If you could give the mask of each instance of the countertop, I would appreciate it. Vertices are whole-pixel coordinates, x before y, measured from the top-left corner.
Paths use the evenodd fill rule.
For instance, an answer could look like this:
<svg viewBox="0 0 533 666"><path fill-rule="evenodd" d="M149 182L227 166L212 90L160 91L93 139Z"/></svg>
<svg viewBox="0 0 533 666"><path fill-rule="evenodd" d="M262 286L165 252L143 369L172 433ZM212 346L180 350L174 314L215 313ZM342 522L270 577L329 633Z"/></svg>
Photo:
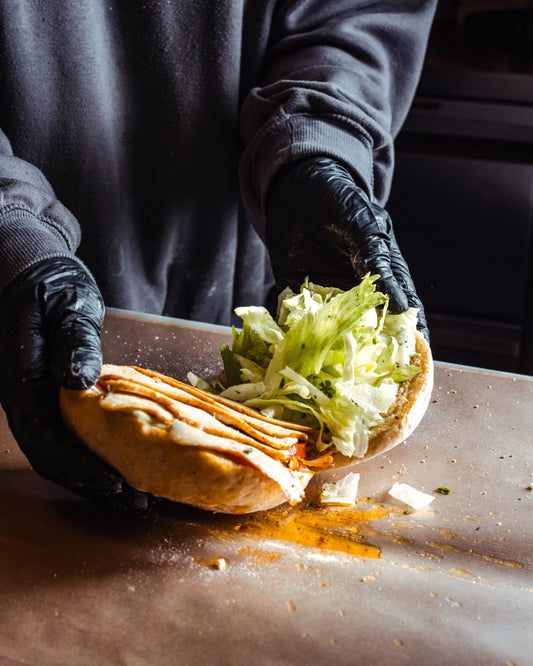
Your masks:
<svg viewBox="0 0 533 666"><path fill-rule="evenodd" d="M17 447L0 411L0 664L256 664L500 664L533 665L533 432L533 378L436 363L433 397L423 422L407 441L386 454L349 469L361 473L359 500L354 508L325 509L312 503L252 516L223 516L165 502L141 517L112 514L37 476ZM207 378L220 369L219 345L229 337L228 329L110 310L102 332L106 362L142 364L183 379L189 369ZM436 497L426 508L417 512L387 495L394 481L402 481ZM451 489L449 496L434 492L439 485Z"/></svg>

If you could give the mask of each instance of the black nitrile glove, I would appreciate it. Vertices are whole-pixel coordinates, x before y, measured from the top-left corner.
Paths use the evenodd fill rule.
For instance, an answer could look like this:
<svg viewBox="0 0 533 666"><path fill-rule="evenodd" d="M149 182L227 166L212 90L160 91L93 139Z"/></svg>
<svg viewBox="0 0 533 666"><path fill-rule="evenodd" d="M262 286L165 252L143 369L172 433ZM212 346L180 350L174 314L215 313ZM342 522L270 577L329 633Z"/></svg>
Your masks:
<svg viewBox="0 0 533 666"><path fill-rule="evenodd" d="M60 258L44 261L28 269L9 285L0 297L0 400L15 438L37 473L86 498L100 501L113 508L141 511L147 508L151 496L133 489L125 483L119 474L75 439L63 424L58 405L59 384L74 389L88 388L98 380L101 369L102 357L99 333L104 315L104 307L101 295L92 277L77 261Z"/></svg>
<svg viewBox="0 0 533 666"><path fill-rule="evenodd" d="M419 308L419 330L429 339L423 306L417 294L407 265L396 242L391 220L387 212L372 202L345 168L330 158L318 157L306 159L284 168L277 174L270 189L266 204L266 223L265 238L271 261L277 288L281 290L287 286L297 292L306 277L318 284L348 289L352 287L367 273L380 275L376 288L389 296L389 307L392 313L404 312L408 307Z"/></svg>

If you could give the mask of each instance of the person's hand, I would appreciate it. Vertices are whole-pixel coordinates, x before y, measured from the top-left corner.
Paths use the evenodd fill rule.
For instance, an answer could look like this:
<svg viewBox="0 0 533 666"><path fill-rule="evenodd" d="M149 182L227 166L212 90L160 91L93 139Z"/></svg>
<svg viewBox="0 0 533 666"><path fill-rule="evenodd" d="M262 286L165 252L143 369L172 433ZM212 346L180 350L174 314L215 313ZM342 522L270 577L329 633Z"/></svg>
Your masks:
<svg viewBox="0 0 533 666"><path fill-rule="evenodd" d="M0 297L0 400L15 439L37 473L86 498L100 501L113 508L143 510L148 506L152 497L129 487L117 472L79 443L67 430L60 415L58 403L59 385L74 389L88 388L98 380L102 363L100 331L104 315L103 299L91 275L76 260L59 258L44 261L26 270L9 285Z"/></svg>
<svg viewBox="0 0 533 666"><path fill-rule="evenodd" d="M411 307L419 308L418 318L420 331L429 338L423 306L416 292L409 270L396 241L390 217L385 210L370 201L364 190L359 187L347 169L330 158L318 157L306 159L283 168L275 177L267 196L265 238L271 261L277 288L280 290L287 286L297 292L306 277L319 285L350 289L367 273L378 275L377 288L389 296L390 312L399 313Z"/></svg>

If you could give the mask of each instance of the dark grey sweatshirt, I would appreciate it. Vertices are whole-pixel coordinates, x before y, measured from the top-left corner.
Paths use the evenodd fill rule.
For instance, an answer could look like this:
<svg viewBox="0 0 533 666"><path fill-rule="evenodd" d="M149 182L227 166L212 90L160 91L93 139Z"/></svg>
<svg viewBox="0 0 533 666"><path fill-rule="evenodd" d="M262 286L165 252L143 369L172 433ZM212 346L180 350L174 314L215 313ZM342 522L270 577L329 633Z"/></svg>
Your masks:
<svg viewBox="0 0 533 666"><path fill-rule="evenodd" d="M406 115L419 77L436 0L0 0L0 290L23 270L44 258L75 255L92 271L108 306L227 324L236 305L261 303L270 279L269 261L261 240L265 195L274 172L282 165L308 155L327 155L342 161L365 184L373 200L386 204L393 167L393 141Z"/></svg>

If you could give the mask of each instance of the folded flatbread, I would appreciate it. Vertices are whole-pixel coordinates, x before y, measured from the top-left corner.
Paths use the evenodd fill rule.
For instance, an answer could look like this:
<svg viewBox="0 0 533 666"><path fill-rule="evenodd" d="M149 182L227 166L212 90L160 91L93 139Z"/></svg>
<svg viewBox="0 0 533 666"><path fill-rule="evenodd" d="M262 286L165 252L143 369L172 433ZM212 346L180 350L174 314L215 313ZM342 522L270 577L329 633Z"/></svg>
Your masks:
<svg viewBox="0 0 533 666"><path fill-rule="evenodd" d="M315 445L320 434L315 429L269 418L241 404L191 386L153 371L130 366L104 365L98 383L89 389L80 391L61 389L60 406L65 423L82 442L121 473L131 487L162 497L212 511L237 514L268 509L283 503L296 504L304 498L305 488L314 474L325 467L341 467L364 460L384 452L403 441L418 425L428 405L432 387L433 366L429 344L417 333L417 361L422 371L412 379L402 383L395 405L370 434L368 451L363 458L348 458L332 451L318 452Z"/></svg>
<svg viewBox="0 0 533 666"><path fill-rule="evenodd" d="M275 422L238 404L228 406L228 401L154 372L127 366L104 365L98 383L88 390L78 391L62 389L60 397L61 410L66 424L90 449L119 471L132 487L165 498L218 512L243 513L270 508L287 501L293 505L301 500L312 473L300 459L314 430Z"/></svg>

